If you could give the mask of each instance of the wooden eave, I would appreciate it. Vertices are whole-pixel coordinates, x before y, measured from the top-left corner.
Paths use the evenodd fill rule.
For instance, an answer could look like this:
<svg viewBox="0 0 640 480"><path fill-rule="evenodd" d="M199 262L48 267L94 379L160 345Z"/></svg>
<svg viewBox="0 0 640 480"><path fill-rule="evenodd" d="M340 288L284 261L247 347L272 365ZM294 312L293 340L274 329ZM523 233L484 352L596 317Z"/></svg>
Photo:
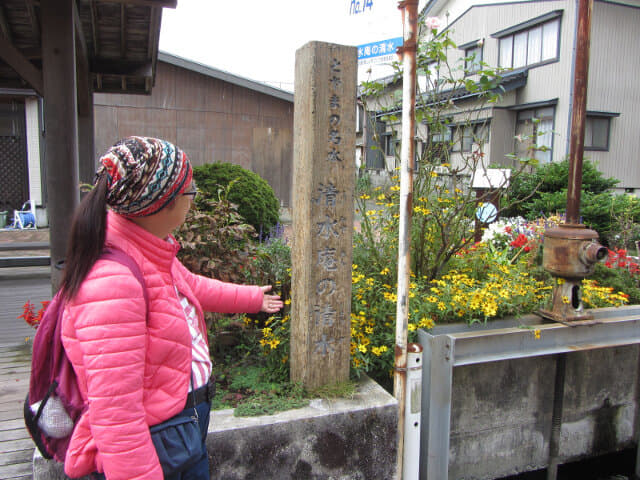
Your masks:
<svg viewBox="0 0 640 480"><path fill-rule="evenodd" d="M140 94L150 94L154 81L162 13L162 8L175 8L178 0L75 0L74 22L76 35L76 54L79 74L88 74L93 92ZM33 89L42 95L42 61L40 0L0 0L0 89Z"/></svg>

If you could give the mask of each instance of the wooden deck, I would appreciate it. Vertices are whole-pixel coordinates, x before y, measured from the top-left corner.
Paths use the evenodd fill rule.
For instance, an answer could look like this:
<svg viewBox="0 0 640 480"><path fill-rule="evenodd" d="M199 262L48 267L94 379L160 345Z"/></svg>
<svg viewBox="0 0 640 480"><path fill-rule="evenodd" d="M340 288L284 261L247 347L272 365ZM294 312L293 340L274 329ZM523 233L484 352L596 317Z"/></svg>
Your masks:
<svg viewBox="0 0 640 480"><path fill-rule="evenodd" d="M22 411L24 398L28 389L31 352L31 340L34 330L16 316L22 314L22 307L27 300L39 306L40 301L49 300L51 296L50 280L46 278L29 278L18 277L11 279L0 279L0 480L24 480L32 478L32 460L34 445L25 429Z"/></svg>

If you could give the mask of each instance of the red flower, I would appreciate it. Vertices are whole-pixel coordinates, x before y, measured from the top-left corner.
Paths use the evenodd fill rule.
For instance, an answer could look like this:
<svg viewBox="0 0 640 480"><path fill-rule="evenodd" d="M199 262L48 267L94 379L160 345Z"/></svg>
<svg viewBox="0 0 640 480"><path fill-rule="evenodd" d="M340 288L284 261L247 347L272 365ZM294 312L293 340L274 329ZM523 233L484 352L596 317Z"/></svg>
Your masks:
<svg viewBox="0 0 640 480"><path fill-rule="evenodd" d="M23 307L23 314L17 317L24 319L27 324L36 329L37 329L42 319L44 312L50 301L45 301L41 302L42 307L38 310L37 315L34 311L34 305L27 301Z"/></svg>
<svg viewBox="0 0 640 480"><path fill-rule="evenodd" d="M525 246L527 243L527 238L523 233L519 234L517 238L510 243L511 247L519 248Z"/></svg>

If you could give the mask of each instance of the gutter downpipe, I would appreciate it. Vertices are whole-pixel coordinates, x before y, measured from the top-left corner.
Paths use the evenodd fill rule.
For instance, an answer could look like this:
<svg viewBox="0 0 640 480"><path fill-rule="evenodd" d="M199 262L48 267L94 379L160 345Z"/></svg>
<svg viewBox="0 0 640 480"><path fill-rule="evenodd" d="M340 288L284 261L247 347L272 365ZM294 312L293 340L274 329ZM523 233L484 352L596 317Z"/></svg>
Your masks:
<svg viewBox="0 0 640 480"><path fill-rule="evenodd" d="M573 93L573 107L571 112L570 153L567 197L566 224L578 225L580 221L580 207L586 114L587 93L591 23L593 0L578 0L578 12L576 30L576 42ZM551 431L549 445L549 465L547 471L547 480L556 480L559 457L564 390L566 363L566 352L556 356L556 370Z"/></svg>
<svg viewBox="0 0 640 480"><path fill-rule="evenodd" d="M407 368L408 317L410 261L410 230L412 211L414 155L416 80L416 67L418 0L403 0L398 3L398 8L402 11L403 31L403 45L397 49L403 60L403 83L401 157L400 204L398 259L398 283L396 313L396 334L394 384L394 395L398 402L397 480L403 479L405 410Z"/></svg>

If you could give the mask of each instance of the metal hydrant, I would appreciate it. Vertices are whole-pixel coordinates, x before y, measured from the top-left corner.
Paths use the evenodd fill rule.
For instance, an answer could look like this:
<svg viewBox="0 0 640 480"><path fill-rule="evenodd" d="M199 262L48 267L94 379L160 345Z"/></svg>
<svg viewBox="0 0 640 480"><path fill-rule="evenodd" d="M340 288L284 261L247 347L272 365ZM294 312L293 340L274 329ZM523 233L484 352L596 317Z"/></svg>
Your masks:
<svg viewBox="0 0 640 480"><path fill-rule="evenodd" d="M593 317L589 314L584 312L580 288L582 279L592 274L596 263L607 256L607 248L598 243L598 233L580 224L564 224L546 231L544 236L543 267L555 277L552 295L552 310L540 310L542 315L551 319L562 322L566 321L587 320Z"/></svg>

